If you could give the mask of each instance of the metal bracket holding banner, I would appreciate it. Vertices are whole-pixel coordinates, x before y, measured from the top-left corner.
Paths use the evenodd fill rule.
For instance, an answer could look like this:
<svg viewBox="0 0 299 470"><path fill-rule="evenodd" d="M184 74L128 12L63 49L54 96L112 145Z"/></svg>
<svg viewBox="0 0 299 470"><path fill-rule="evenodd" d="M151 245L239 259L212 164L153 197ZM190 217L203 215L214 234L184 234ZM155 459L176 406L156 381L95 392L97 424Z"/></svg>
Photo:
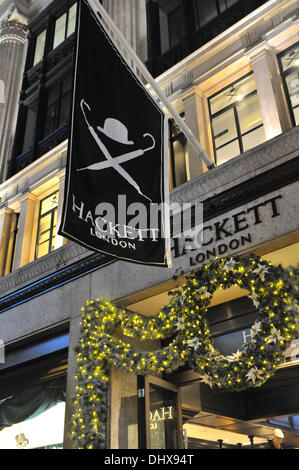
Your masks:
<svg viewBox="0 0 299 470"><path fill-rule="evenodd" d="M117 27L104 8L98 0L87 0L93 12L97 15L103 26L105 28L109 27L117 40L129 55L133 61L140 73L147 81L158 96L180 128L195 151L204 162L209 170L215 168L215 165L200 144L197 139L176 110L167 98L164 92L157 83L133 49L131 47L121 32ZM116 41L111 38L115 44L115 46L119 48ZM127 64L131 67L131 64ZM102 17L101 19L98 14Z"/></svg>

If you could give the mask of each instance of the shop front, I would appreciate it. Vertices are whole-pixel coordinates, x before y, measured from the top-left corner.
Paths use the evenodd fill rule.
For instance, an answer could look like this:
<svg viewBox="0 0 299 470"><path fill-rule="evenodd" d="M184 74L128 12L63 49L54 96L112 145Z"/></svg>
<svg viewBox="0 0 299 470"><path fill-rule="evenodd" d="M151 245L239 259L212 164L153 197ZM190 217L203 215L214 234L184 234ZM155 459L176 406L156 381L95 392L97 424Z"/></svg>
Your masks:
<svg viewBox="0 0 299 470"><path fill-rule="evenodd" d="M295 339L285 353L285 361L263 386L238 392L216 392L204 383L200 374L185 366L171 373L164 372L158 376L154 374L144 376L112 368L111 375L110 405L109 428L110 449L214 449L273 448L278 428L283 434L282 448L299 448L299 381L299 341ZM191 252L184 248L185 238L173 240L173 253L177 269L192 272L200 266L207 265L219 257L238 255L243 257L251 253L260 255L261 259L273 265L282 267L299 266L298 219L292 216L298 205L298 186L295 182L285 186L281 185L275 191L264 194L259 193L257 180L255 196L251 194L250 201L242 205L240 197L234 200L237 189L219 197L219 213L210 200L205 204L202 248ZM214 347L223 355L232 355L241 350L252 338L252 327L258 319L258 307L245 290L235 285L227 289L217 289L210 301L207 317ZM152 289L121 300L120 304L132 311L147 316L156 316L169 301L168 289L179 288L181 284L179 279L164 284ZM148 342L132 342L143 349L159 347L159 342L154 346ZM232 200L232 210L221 212L221 202ZM251 187L242 185L245 198Z"/></svg>
<svg viewBox="0 0 299 470"><path fill-rule="evenodd" d="M275 438L275 430L280 429L283 434L283 448L293 449L299 447L299 346L299 341L295 339L285 353L285 362L279 366L273 377L260 387L253 387L241 392L217 392L212 390L209 385L204 383L200 374L185 366L170 374L164 372L158 377L154 375L138 375L113 368L111 372L110 415L110 447L124 449L246 449L267 449L273 447ZM227 290L217 290L211 302L208 312L209 325L214 346L224 355L228 356L241 350L252 338L252 326L258 318L258 311L251 299L246 296L247 292L235 286ZM287 266L298 263L299 253L299 244L295 243L266 254L261 257L271 263ZM146 315L156 315L168 301L168 293L164 292L127 306L130 310Z"/></svg>

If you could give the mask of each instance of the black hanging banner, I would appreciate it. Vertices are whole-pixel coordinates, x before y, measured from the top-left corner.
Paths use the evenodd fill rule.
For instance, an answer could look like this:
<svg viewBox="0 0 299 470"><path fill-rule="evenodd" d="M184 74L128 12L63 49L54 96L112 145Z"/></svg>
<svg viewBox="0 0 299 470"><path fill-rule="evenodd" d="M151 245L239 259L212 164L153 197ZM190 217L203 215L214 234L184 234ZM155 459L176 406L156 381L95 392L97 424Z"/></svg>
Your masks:
<svg viewBox="0 0 299 470"><path fill-rule="evenodd" d="M81 0L79 12L71 127L66 174L64 203L59 234L92 250L102 252L121 259L145 264L171 267L170 247L168 167L168 119L115 46L102 24L100 16L96 16L87 2Z"/></svg>

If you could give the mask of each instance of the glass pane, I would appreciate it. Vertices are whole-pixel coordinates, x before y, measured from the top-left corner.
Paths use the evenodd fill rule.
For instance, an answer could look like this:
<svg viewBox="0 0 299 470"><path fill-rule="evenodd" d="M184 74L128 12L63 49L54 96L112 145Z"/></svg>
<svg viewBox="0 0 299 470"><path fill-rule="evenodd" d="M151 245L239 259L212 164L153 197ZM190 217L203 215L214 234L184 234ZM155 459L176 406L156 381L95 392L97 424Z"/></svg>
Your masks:
<svg viewBox="0 0 299 470"><path fill-rule="evenodd" d="M34 105L28 106L27 111L26 121L24 134L23 147L23 152L26 151L29 146L33 143L34 139L35 127L36 123L37 111L37 104L35 103Z"/></svg>
<svg viewBox="0 0 299 470"><path fill-rule="evenodd" d="M261 115L259 103L257 95L256 94L242 102L237 106L237 110L242 134L247 132L253 129L262 124L262 115Z"/></svg>
<svg viewBox="0 0 299 470"><path fill-rule="evenodd" d="M47 241L40 245L38 245L37 249L37 253L36 258L39 258L48 254L49 252L49 242Z"/></svg>
<svg viewBox="0 0 299 470"><path fill-rule="evenodd" d="M299 71L298 71L286 77L286 81L290 98L293 109L299 105Z"/></svg>
<svg viewBox="0 0 299 470"><path fill-rule="evenodd" d="M56 20L55 27L54 40L53 45L53 49L54 49L65 40L66 24L66 19L67 15L66 13Z"/></svg>
<svg viewBox="0 0 299 470"><path fill-rule="evenodd" d="M296 125L299 125L299 104L294 110L294 116Z"/></svg>
<svg viewBox="0 0 299 470"><path fill-rule="evenodd" d="M59 120L58 127L59 127L64 123L68 121L70 116L71 97L71 93L72 83L70 76L69 78L63 81L62 88L60 105Z"/></svg>
<svg viewBox="0 0 299 470"><path fill-rule="evenodd" d="M225 11L228 8L239 1L240 0L219 0L220 11L221 13Z"/></svg>
<svg viewBox="0 0 299 470"><path fill-rule="evenodd" d="M265 133L264 131L264 127L262 126L252 131L244 136L243 136L242 140L243 144L244 152L253 148L261 144L266 141Z"/></svg>
<svg viewBox="0 0 299 470"><path fill-rule="evenodd" d="M240 151L240 147L237 139L235 141L227 145L216 151L216 157L217 165L224 163L232 158L237 156L241 153Z"/></svg>
<svg viewBox="0 0 299 470"><path fill-rule="evenodd" d="M281 58L282 67L284 71L288 70L290 68L299 66L299 45L297 45L289 51L284 54Z"/></svg>
<svg viewBox="0 0 299 470"><path fill-rule="evenodd" d="M171 48L178 44L180 39L182 35L182 15L181 8L179 7L174 10L168 15L168 22L169 42L170 48Z"/></svg>
<svg viewBox="0 0 299 470"><path fill-rule="evenodd" d="M237 82L216 95L216 96L210 99L211 111L212 115L233 104L239 102L246 96L250 93L256 90L256 85L253 73L244 79L242 79Z"/></svg>
<svg viewBox="0 0 299 470"><path fill-rule="evenodd" d="M43 232L40 232L38 241L38 245L42 245L44 243L48 242L50 237L50 231L49 229Z"/></svg>
<svg viewBox="0 0 299 470"><path fill-rule="evenodd" d="M36 42L34 59L33 64L34 65L36 64L43 58L45 45L46 35L46 30L45 30L37 36Z"/></svg>
<svg viewBox="0 0 299 470"><path fill-rule="evenodd" d="M299 431L299 417L297 414L296 416L292 416L293 424L296 431Z"/></svg>
<svg viewBox="0 0 299 470"><path fill-rule="evenodd" d="M201 0L197 0L197 7L199 26L203 26L213 19L218 15L216 3L216 0L211 0L207 2Z"/></svg>
<svg viewBox="0 0 299 470"><path fill-rule="evenodd" d="M48 99L45 124L44 135L45 136L49 135L52 132L58 127L59 111L59 103L60 89L60 85L59 85L54 88L50 89L48 92Z"/></svg>
<svg viewBox="0 0 299 470"><path fill-rule="evenodd" d="M69 12L67 30L67 37L68 37L73 33L75 32L76 22L77 3L76 3L70 8Z"/></svg>
<svg viewBox="0 0 299 470"><path fill-rule="evenodd" d="M149 393L150 397L150 429L151 449L174 449L178 448L177 437L177 393L169 390L153 387L151 384Z"/></svg>
<svg viewBox="0 0 299 470"><path fill-rule="evenodd" d="M212 126L216 149L236 138L237 138L237 131L235 119L234 111L235 110L231 109L225 112L224 112L217 117L212 120Z"/></svg>
<svg viewBox="0 0 299 470"><path fill-rule="evenodd" d="M173 144L174 163L175 171L175 181L177 186L181 185L187 181L186 165L187 151L187 139L182 133Z"/></svg>
<svg viewBox="0 0 299 470"><path fill-rule="evenodd" d="M40 218L39 227L39 234L43 234L49 230L51 226L51 224L52 216L50 212L49 214Z"/></svg>
<svg viewBox="0 0 299 470"><path fill-rule="evenodd" d="M56 208L58 204L58 191L57 191L46 198L41 201L41 215L45 214L47 212Z"/></svg>

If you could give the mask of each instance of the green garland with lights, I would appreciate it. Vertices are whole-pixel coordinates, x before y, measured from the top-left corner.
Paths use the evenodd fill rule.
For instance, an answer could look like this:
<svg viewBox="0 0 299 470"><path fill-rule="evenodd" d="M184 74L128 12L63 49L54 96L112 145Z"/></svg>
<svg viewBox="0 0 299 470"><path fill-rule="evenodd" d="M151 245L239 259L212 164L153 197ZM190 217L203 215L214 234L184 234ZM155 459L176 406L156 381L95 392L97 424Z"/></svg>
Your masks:
<svg viewBox="0 0 299 470"><path fill-rule="evenodd" d="M200 374L202 381L215 390L224 391L239 391L261 386L274 374L277 368L284 360L284 352L298 334L299 308L295 299L299 272L294 268L284 269L280 266L273 266L254 254L243 258L235 257L217 259L211 263L200 268L187 277L182 288L169 293L171 297L170 301L156 316L148 317L99 299L87 301L82 310L81 336L77 359L75 410L72 419L72 438L74 448L106 448L107 405L109 374L109 367L112 366L137 374L159 375L163 372L170 373L187 363L192 369ZM251 330L251 341L245 344L242 350L228 356L223 356L213 346L207 321L208 307L215 291L220 288L226 289L234 285L246 290L258 311L258 318ZM115 332L121 332L124 336L137 338L141 340L159 340L171 338L168 345L158 350L147 352L136 350L132 345L114 336Z"/></svg>

